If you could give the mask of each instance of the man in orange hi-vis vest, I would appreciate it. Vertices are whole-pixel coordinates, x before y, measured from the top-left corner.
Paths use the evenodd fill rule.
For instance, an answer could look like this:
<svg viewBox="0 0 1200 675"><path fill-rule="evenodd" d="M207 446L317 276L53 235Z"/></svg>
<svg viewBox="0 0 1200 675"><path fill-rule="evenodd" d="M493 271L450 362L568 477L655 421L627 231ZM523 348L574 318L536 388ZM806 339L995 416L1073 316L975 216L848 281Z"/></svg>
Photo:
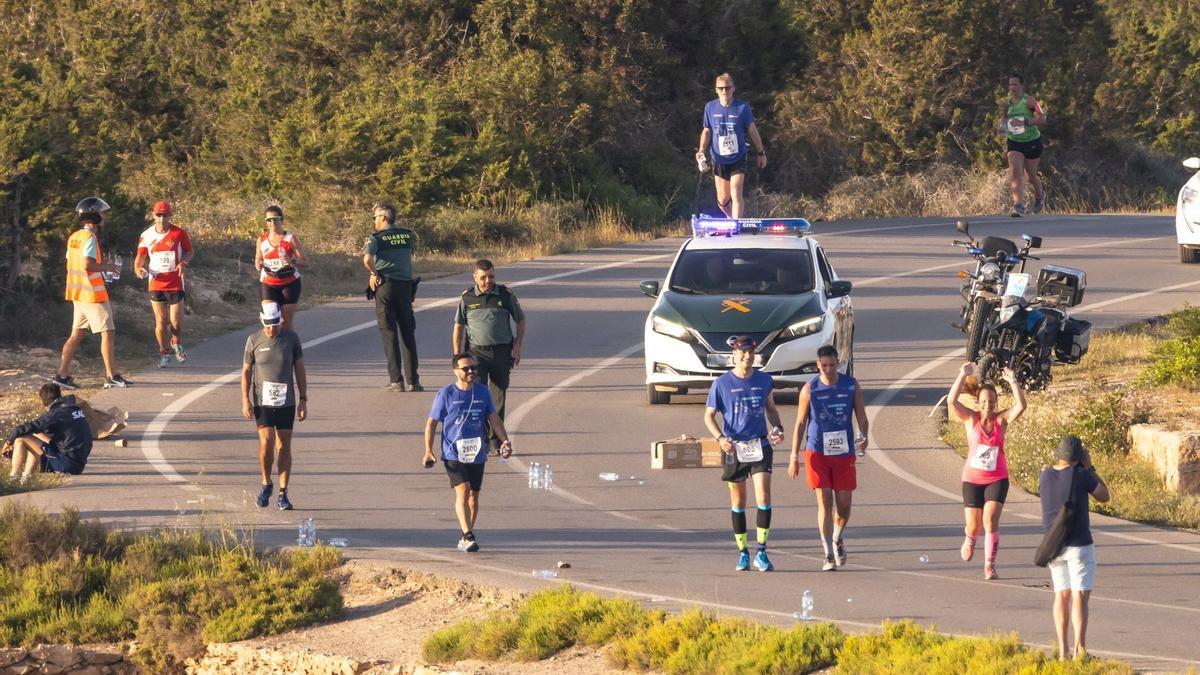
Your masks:
<svg viewBox="0 0 1200 675"><path fill-rule="evenodd" d="M59 371L53 380L63 388L79 388L70 373L74 354L89 331L101 334L101 352L106 372L104 388L125 387L130 385L115 369L115 324L103 274L119 274L120 266L103 260L98 239L99 232L107 220L108 203L98 197L87 197L77 204L76 210L81 226L68 240L66 256L67 269L65 299L73 302L73 330L63 347Z"/></svg>

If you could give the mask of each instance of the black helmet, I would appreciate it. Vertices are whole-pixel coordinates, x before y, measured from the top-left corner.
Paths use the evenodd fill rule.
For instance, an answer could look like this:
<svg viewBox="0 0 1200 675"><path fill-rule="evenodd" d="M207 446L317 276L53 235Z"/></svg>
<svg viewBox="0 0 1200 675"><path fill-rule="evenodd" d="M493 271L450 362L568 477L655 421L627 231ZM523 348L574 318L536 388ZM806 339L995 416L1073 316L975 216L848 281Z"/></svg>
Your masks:
<svg viewBox="0 0 1200 675"><path fill-rule="evenodd" d="M89 196L80 201L76 207L76 211L77 215L82 216L85 214L100 214L109 210L110 206L103 199L93 196Z"/></svg>

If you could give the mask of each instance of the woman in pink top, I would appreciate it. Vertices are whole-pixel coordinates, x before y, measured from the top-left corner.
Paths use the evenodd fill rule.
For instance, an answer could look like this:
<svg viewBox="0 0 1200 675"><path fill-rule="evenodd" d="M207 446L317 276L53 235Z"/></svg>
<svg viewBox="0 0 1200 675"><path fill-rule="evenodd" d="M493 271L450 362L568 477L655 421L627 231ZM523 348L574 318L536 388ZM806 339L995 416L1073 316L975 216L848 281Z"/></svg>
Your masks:
<svg viewBox="0 0 1200 675"><path fill-rule="evenodd" d="M968 362L963 365L948 395L948 407L951 418L965 423L968 446L967 457L962 473L962 488L965 518L965 539L961 549L962 560L968 561L973 557L975 542L981 528L986 532L984 579L997 579L995 564L999 539L999 521L1009 486L1008 473L1004 450L1006 427L1021 415L1026 407L1025 397L1011 369L1005 369L1002 374L1013 394L1014 402L1011 407L997 412L997 390L990 384L981 385L977 394L977 412L963 405L958 399L965 381L974 371L974 365Z"/></svg>

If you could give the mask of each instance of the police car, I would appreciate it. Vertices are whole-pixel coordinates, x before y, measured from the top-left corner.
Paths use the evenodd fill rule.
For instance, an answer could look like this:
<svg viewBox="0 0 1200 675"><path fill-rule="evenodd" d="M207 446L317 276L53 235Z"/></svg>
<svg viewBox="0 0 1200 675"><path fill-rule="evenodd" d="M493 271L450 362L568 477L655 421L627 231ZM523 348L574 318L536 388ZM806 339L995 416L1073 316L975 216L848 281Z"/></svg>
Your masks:
<svg viewBox="0 0 1200 675"><path fill-rule="evenodd" d="M808 235L811 227L805 219L716 219L701 217L692 220L693 237L683 243L664 281L641 281L641 292L657 299L645 323L645 364L647 399L650 404L668 404L672 395L694 388L708 388L714 379L732 368L732 343L737 336L750 335L758 344L754 364L773 376L778 387L802 387L816 372L816 351L828 343L838 348L841 372L853 373L853 314L849 281L839 279L818 242Z"/></svg>
<svg viewBox="0 0 1200 675"><path fill-rule="evenodd" d="M1177 239L1180 263L1200 263L1200 158L1192 157L1183 162L1183 166L1193 171L1197 171L1181 189L1177 198L1176 219Z"/></svg>

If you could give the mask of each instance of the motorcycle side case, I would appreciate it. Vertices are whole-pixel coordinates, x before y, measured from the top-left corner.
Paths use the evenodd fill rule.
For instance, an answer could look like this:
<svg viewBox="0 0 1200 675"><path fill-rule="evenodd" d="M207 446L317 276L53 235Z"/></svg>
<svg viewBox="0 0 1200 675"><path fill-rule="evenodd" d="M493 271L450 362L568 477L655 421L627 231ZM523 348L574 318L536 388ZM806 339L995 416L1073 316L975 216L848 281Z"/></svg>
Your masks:
<svg viewBox="0 0 1200 675"><path fill-rule="evenodd" d="M1090 340L1091 323L1085 320L1067 317L1055 343L1055 356L1058 361L1069 364L1077 364L1088 351Z"/></svg>
<svg viewBox="0 0 1200 675"><path fill-rule="evenodd" d="M1074 307L1082 302L1086 285L1086 273L1078 269L1053 265L1047 265L1042 267L1038 274L1037 291L1037 296L1039 300L1066 307Z"/></svg>

